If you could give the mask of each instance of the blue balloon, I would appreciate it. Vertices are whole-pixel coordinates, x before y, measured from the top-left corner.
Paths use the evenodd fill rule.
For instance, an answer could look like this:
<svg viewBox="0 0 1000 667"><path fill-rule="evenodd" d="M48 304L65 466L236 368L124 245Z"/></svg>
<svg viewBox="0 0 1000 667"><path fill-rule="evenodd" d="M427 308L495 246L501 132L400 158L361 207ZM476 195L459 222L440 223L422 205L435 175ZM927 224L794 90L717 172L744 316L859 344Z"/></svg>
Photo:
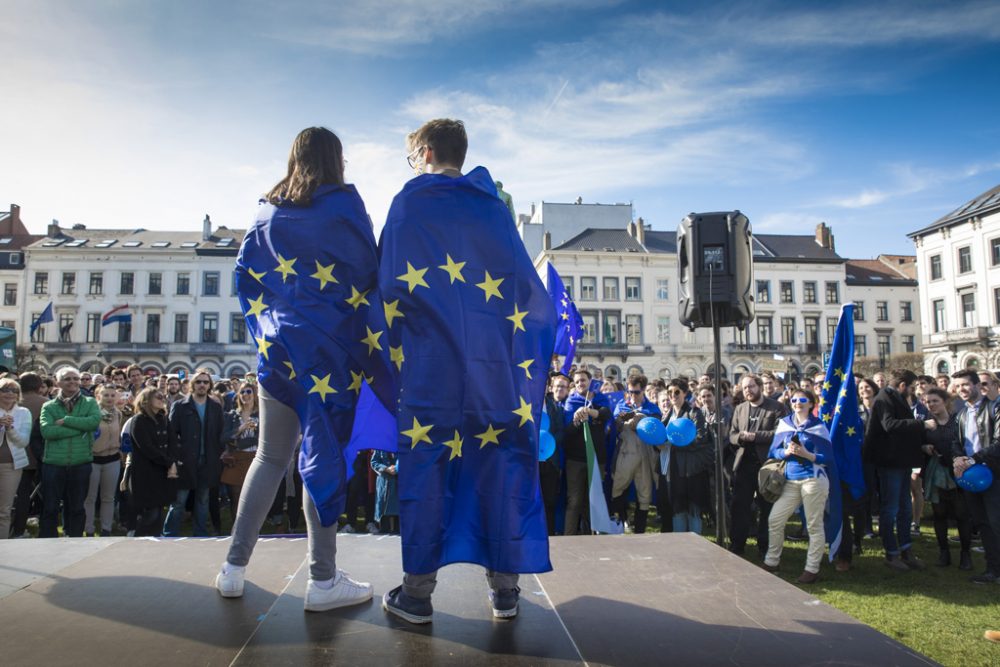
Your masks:
<svg viewBox="0 0 1000 667"><path fill-rule="evenodd" d="M554 437L549 431L542 429L539 434L539 461L546 461L555 453L556 447L556 442Z"/></svg>
<svg viewBox="0 0 1000 667"><path fill-rule="evenodd" d="M976 464L966 470L961 477L956 480L956 483L963 489L970 492L979 493L985 491L990 487L993 481L993 476L989 467L984 464Z"/></svg>
<svg viewBox="0 0 1000 667"><path fill-rule="evenodd" d="M666 441L667 437L667 433L666 429L660 420L654 417L644 417L637 425L636 430L638 437L645 443L649 445L656 446L663 445Z"/></svg>
<svg viewBox="0 0 1000 667"><path fill-rule="evenodd" d="M670 422L666 428L666 436L672 445L678 447L685 447L691 444L696 438L696 425L692 420L686 417L681 417Z"/></svg>
<svg viewBox="0 0 1000 667"><path fill-rule="evenodd" d="M541 412L540 424L540 428L543 430L548 431L550 427L550 418L546 410L544 408Z"/></svg>

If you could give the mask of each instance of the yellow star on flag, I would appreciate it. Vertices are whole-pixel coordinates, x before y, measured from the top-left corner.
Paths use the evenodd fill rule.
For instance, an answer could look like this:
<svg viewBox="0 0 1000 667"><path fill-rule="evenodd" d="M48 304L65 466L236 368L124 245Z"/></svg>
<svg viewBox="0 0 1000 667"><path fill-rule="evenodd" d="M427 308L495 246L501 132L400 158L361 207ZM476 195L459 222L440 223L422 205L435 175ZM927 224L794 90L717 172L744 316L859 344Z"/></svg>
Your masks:
<svg viewBox="0 0 1000 667"><path fill-rule="evenodd" d="M265 360L269 360L268 353L268 349L274 344L271 342L266 340L266 338L262 336L263 337L255 337L255 341L257 342L258 349L258 353L263 356Z"/></svg>
<svg viewBox="0 0 1000 667"><path fill-rule="evenodd" d="M826 422L830 422L832 418L830 414L828 413L822 416L823 421Z"/></svg>
<svg viewBox="0 0 1000 667"><path fill-rule="evenodd" d="M289 370L289 379L295 379L296 375L293 365L290 361L284 361L283 364L287 366Z"/></svg>
<svg viewBox="0 0 1000 667"><path fill-rule="evenodd" d="M392 302L387 302L383 301L386 322L388 327L391 328L393 320L396 318L404 318L404 315L398 308L399 299Z"/></svg>
<svg viewBox="0 0 1000 667"><path fill-rule="evenodd" d="M369 356L377 349L381 351L383 349L380 344L379 339L384 332L381 331L377 332L373 332L370 328L366 326L367 336L360 341L368 346Z"/></svg>
<svg viewBox="0 0 1000 667"><path fill-rule="evenodd" d="M561 318L564 320L569 320L569 314L568 312L564 312L561 314Z"/></svg>
<svg viewBox="0 0 1000 667"><path fill-rule="evenodd" d="M288 275L298 275L293 266L297 259L298 258L294 258L287 260L280 254L278 254L278 258L279 264L275 271L282 274L283 282L286 282Z"/></svg>
<svg viewBox="0 0 1000 667"><path fill-rule="evenodd" d="M310 375L313 382L313 386L308 393L310 394L317 393L320 395L320 399L325 402L327 394L332 393L339 393L335 389L331 387L329 383L332 374L328 374L321 378L320 378L315 375Z"/></svg>
<svg viewBox="0 0 1000 667"><path fill-rule="evenodd" d="M823 407L826 403L826 399L822 394L819 398L818 403L819 407Z"/></svg>
<svg viewBox="0 0 1000 667"><path fill-rule="evenodd" d="M834 373L839 379L843 380L846 378L846 374L842 369L838 368L834 369Z"/></svg>
<svg viewBox="0 0 1000 667"><path fill-rule="evenodd" d="M524 361L516 365L521 368L525 371L526 375L526 379L530 380L532 377L529 368L534 361L533 359L529 359Z"/></svg>
<svg viewBox="0 0 1000 667"><path fill-rule="evenodd" d="M503 297L499 289L500 284L503 282L504 278L494 279L492 278L488 271L485 271L485 277L483 282L477 284L476 286L483 290L486 301L487 303L493 295L503 300Z"/></svg>
<svg viewBox="0 0 1000 667"><path fill-rule="evenodd" d="M331 274L336 264L332 263L328 266L323 266L317 259L315 262L317 271L309 277L318 279L320 282L320 287L321 291L326 287L327 283L339 284L339 281Z"/></svg>
<svg viewBox="0 0 1000 667"><path fill-rule="evenodd" d="M412 293L417 286L430 287L423 278L428 268L417 269L409 262L407 262L407 271L404 275L397 276L397 279L407 283L409 292Z"/></svg>
<svg viewBox="0 0 1000 667"><path fill-rule="evenodd" d="M840 395L842 397L846 397L848 391L846 387L845 387L841 390Z"/></svg>
<svg viewBox="0 0 1000 667"><path fill-rule="evenodd" d="M252 299L248 300L249 306L250 306L247 315L250 316L259 317L268 307L263 300L263 294L260 294L256 300Z"/></svg>
<svg viewBox="0 0 1000 667"><path fill-rule="evenodd" d="M438 267L448 273L450 277L450 283L453 284L457 280L462 282L466 282L464 277L461 272L467 262L459 262L457 263L446 253L446 264Z"/></svg>
<svg viewBox="0 0 1000 667"><path fill-rule="evenodd" d="M532 409L532 405L524 401L523 397L519 397L520 407L512 412L521 418L519 425L519 427L523 426L529 421L533 423Z"/></svg>
<svg viewBox="0 0 1000 667"><path fill-rule="evenodd" d="M392 362L396 363L398 370L401 370L402 363L406 360L403 353L402 346L401 345L397 347L390 346L390 358Z"/></svg>
<svg viewBox="0 0 1000 667"><path fill-rule="evenodd" d="M257 272L252 269L248 267L247 271L251 276L260 283L263 284L262 278L266 273L266 271Z"/></svg>
<svg viewBox="0 0 1000 667"><path fill-rule="evenodd" d="M493 443L499 445L498 437L506 429L495 430L491 423L490 425L489 423L487 431L473 436L481 441L480 448L484 448L486 444Z"/></svg>
<svg viewBox="0 0 1000 667"><path fill-rule="evenodd" d="M360 293L352 284L351 289L352 293L350 298L345 299L347 303L353 306L353 307L356 312L361 305L370 305L366 298L367 293L371 290L366 290Z"/></svg>
<svg viewBox="0 0 1000 667"><path fill-rule="evenodd" d="M852 426L851 426L846 429L846 435L850 437L855 435L856 433L856 429Z"/></svg>
<svg viewBox="0 0 1000 667"><path fill-rule="evenodd" d="M823 390L829 390L832 386L830 382L826 381L824 381L822 385Z"/></svg>
<svg viewBox="0 0 1000 667"><path fill-rule="evenodd" d="M348 390L352 390L356 392L356 394L360 395L361 384L364 379L363 373L356 373L353 371L349 371L352 378L352 382L347 388Z"/></svg>
<svg viewBox="0 0 1000 667"><path fill-rule="evenodd" d="M520 329L522 331L526 331L523 322L524 317L530 312L528 311L519 311L518 307L515 303L515 309L513 315L507 317L507 319L513 322L514 326L514 332Z"/></svg>
<svg viewBox="0 0 1000 667"><path fill-rule="evenodd" d="M457 457L461 457L461 449L464 442L457 430L455 430L453 439L444 442L443 444L452 450L449 457L449 461Z"/></svg>
<svg viewBox="0 0 1000 667"><path fill-rule="evenodd" d="M835 414L840 414L841 410L842 410L842 406L838 404L835 409Z"/></svg>
<svg viewBox="0 0 1000 667"><path fill-rule="evenodd" d="M420 442L425 442L432 445L432 441L428 435L433 427L433 425L424 426L420 424L416 417L413 417L413 425L411 429L401 432L401 434L410 438L411 440L411 448L416 446Z"/></svg>

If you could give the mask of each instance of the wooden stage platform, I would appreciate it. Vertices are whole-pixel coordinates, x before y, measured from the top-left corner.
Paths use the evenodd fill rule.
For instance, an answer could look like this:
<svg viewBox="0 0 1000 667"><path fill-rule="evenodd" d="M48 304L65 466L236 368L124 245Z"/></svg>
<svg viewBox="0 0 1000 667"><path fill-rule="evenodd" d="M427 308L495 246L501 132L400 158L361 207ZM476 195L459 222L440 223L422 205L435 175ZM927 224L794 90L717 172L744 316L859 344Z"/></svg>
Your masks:
<svg viewBox="0 0 1000 667"><path fill-rule="evenodd" d="M660 665L685 666L929 665L933 662L693 533L637 536L559 537L552 540L553 573L522 576L520 616L511 622L491 618L483 569L459 564L442 569L434 599L434 622L417 627L387 616L380 607L381 594L400 583L401 570L399 537L343 534L338 541L338 566L375 585L376 599L360 606L323 613L304 613L302 605L307 576L305 539L263 538L249 567L244 598L224 600L214 590L213 578L226 553L228 539L141 539L105 538L0 541L0 643L3 665L290 665L313 664L366 665Z"/></svg>

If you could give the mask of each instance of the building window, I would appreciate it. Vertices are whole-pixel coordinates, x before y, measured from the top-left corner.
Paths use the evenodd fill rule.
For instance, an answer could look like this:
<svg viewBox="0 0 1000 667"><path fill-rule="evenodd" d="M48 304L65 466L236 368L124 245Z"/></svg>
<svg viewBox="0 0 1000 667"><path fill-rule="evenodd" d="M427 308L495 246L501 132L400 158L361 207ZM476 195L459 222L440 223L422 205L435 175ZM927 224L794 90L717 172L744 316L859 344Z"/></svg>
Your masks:
<svg viewBox="0 0 1000 667"><path fill-rule="evenodd" d="M827 304L840 304L839 293L839 282L827 281L825 284L825 298Z"/></svg>
<svg viewBox="0 0 1000 667"><path fill-rule="evenodd" d="M795 318L783 317L781 319L782 343L784 345L795 345Z"/></svg>
<svg viewBox="0 0 1000 667"><path fill-rule="evenodd" d="M59 342L71 342L71 336L73 324L73 314L60 314L59 319Z"/></svg>
<svg viewBox="0 0 1000 667"><path fill-rule="evenodd" d="M804 317L804 325L805 343L809 351L813 352L817 352L819 347L818 329L819 329L819 317Z"/></svg>
<svg viewBox="0 0 1000 667"><path fill-rule="evenodd" d="M230 296L234 296L234 297L238 295L237 282L237 272L234 270L231 275L231 289Z"/></svg>
<svg viewBox="0 0 1000 667"><path fill-rule="evenodd" d="M75 290L75 280L76 276L75 272L64 272L62 275L62 287L61 294L68 295L74 294Z"/></svg>
<svg viewBox="0 0 1000 667"><path fill-rule="evenodd" d="M794 286L793 281L780 281L780 302L784 304L794 303Z"/></svg>
<svg viewBox="0 0 1000 667"><path fill-rule="evenodd" d="M807 304L813 304L817 303L817 283L814 281L805 281L803 284L803 302Z"/></svg>
<svg viewBox="0 0 1000 667"><path fill-rule="evenodd" d="M946 330L945 304L943 299L942 299L932 301L933 321L933 332L938 333Z"/></svg>
<svg viewBox="0 0 1000 667"><path fill-rule="evenodd" d="M958 257L959 273L962 274L967 273L972 271L972 265L971 246L966 246L958 249Z"/></svg>
<svg viewBox="0 0 1000 667"><path fill-rule="evenodd" d="M930 266L930 280L937 280L942 278L943 274L942 270L941 255L934 255L929 258Z"/></svg>
<svg viewBox="0 0 1000 667"><path fill-rule="evenodd" d="M626 342L631 345L641 345L643 342L641 320L641 315L634 315L630 314L626 316Z"/></svg>
<svg viewBox="0 0 1000 667"><path fill-rule="evenodd" d="M122 272L120 282L120 295L134 295L134 272Z"/></svg>
<svg viewBox="0 0 1000 667"><path fill-rule="evenodd" d="M625 301L639 301L642 299L641 294L641 279L637 277L625 277Z"/></svg>
<svg viewBox="0 0 1000 667"><path fill-rule="evenodd" d="M886 360L891 356L891 336L888 334L877 334L878 356L882 365L884 365Z"/></svg>
<svg viewBox="0 0 1000 667"><path fill-rule="evenodd" d="M4 288L4 306L15 306L17 301L17 283L5 283Z"/></svg>
<svg viewBox="0 0 1000 667"><path fill-rule="evenodd" d="M220 273L216 271L206 271L203 275L203 296L219 296L219 289Z"/></svg>
<svg viewBox="0 0 1000 667"><path fill-rule="evenodd" d="M619 301L619 282L617 277L605 277L603 280L603 301Z"/></svg>
<svg viewBox="0 0 1000 667"><path fill-rule="evenodd" d="M620 342L620 326L621 328L620 314L616 313L604 313L604 329L603 342L606 344L616 344Z"/></svg>
<svg viewBox="0 0 1000 667"><path fill-rule="evenodd" d="M902 335L901 338L904 353L915 353L915 337L912 335Z"/></svg>
<svg viewBox="0 0 1000 667"><path fill-rule="evenodd" d="M912 302L908 301L900 301L900 306L901 322L910 322L913 320L912 311Z"/></svg>
<svg viewBox="0 0 1000 667"><path fill-rule="evenodd" d="M877 315L877 320L881 322L889 321L889 310L887 301L876 301Z"/></svg>
<svg viewBox="0 0 1000 667"><path fill-rule="evenodd" d="M162 273L156 272L149 274L148 289L148 295L162 295Z"/></svg>
<svg viewBox="0 0 1000 667"><path fill-rule="evenodd" d="M147 314L146 333L146 343L160 343L160 325L161 319L160 314L154 313Z"/></svg>
<svg viewBox="0 0 1000 667"><path fill-rule="evenodd" d="M175 314L174 339L175 343L188 343L188 314L184 313Z"/></svg>
<svg viewBox="0 0 1000 667"><path fill-rule="evenodd" d="M16 322L12 320L0 320L0 326L10 329L16 329Z"/></svg>
<svg viewBox="0 0 1000 667"><path fill-rule="evenodd" d="M1000 265L1000 238L993 238L990 242L991 266L996 266Z"/></svg>
<svg viewBox="0 0 1000 667"><path fill-rule="evenodd" d="M865 321L864 303L863 301L855 301L854 318L855 321Z"/></svg>
<svg viewBox="0 0 1000 667"><path fill-rule="evenodd" d="M218 343L218 314L214 313L203 313L201 316L201 343Z"/></svg>
<svg viewBox="0 0 1000 667"><path fill-rule="evenodd" d="M657 319L657 328L656 337L657 343L670 343L670 318L668 317L659 316ZM1000 293L1000 288L998 288L998 293Z"/></svg>
<svg viewBox="0 0 1000 667"><path fill-rule="evenodd" d="M827 318L827 340L830 347L832 347L834 340L836 336L836 330L838 323L838 318Z"/></svg>
<svg viewBox="0 0 1000 667"><path fill-rule="evenodd" d="M99 313L89 313L87 316L87 324L86 343L99 343L101 339L102 319L102 315Z"/></svg>
<svg viewBox="0 0 1000 667"><path fill-rule="evenodd" d="M770 282L766 280L756 280L756 289L757 295L756 299L758 303L771 303L770 294Z"/></svg>
<svg viewBox="0 0 1000 667"><path fill-rule="evenodd" d="M995 324L1000 325L1000 287L993 289L994 297L995 319Z"/></svg>
<svg viewBox="0 0 1000 667"><path fill-rule="evenodd" d="M669 279L656 279L656 301L669 301Z"/></svg>
<svg viewBox="0 0 1000 667"><path fill-rule="evenodd" d="M866 335L855 335L854 339L855 343L855 357L867 357Z"/></svg>
<svg viewBox="0 0 1000 667"><path fill-rule="evenodd" d="M32 342L45 342L45 331L48 326L44 323L36 327L30 338ZM41 312L34 312L31 316L31 324L37 321L41 315Z"/></svg>
<svg viewBox="0 0 1000 667"><path fill-rule="evenodd" d="M178 295L190 295L190 274L186 272L177 274L176 293Z"/></svg>
<svg viewBox="0 0 1000 667"><path fill-rule="evenodd" d="M118 323L118 343L130 343L132 339L132 325L130 321L123 321Z"/></svg>
<svg viewBox="0 0 1000 667"><path fill-rule="evenodd" d="M596 277L580 277L580 297L582 301L596 301L596 285L597 281Z"/></svg>
<svg viewBox="0 0 1000 667"><path fill-rule="evenodd" d="M767 346L773 345L773 334L772 317L768 316L764 317L758 316L757 319L758 340L759 344Z"/></svg>
<svg viewBox="0 0 1000 667"><path fill-rule="evenodd" d="M35 272L34 288L33 293L37 295L46 295L48 292L48 272Z"/></svg>
<svg viewBox="0 0 1000 667"><path fill-rule="evenodd" d="M242 313L231 313L230 329L231 333L230 342L236 344L245 344L247 339L247 329L244 317Z"/></svg>
<svg viewBox="0 0 1000 667"><path fill-rule="evenodd" d="M962 328L968 328L975 326L975 292L969 292L961 295Z"/></svg>
<svg viewBox="0 0 1000 667"><path fill-rule="evenodd" d="M89 276L89 287L88 294L93 295L103 295L103 272L91 272Z"/></svg>
<svg viewBox="0 0 1000 667"><path fill-rule="evenodd" d="M563 276L562 278L564 285L566 293L569 296L570 300L573 300L574 289L573 288L573 278L569 276Z"/></svg>
<svg viewBox="0 0 1000 667"><path fill-rule="evenodd" d="M597 340L597 316L593 313L589 313L585 314L581 314L583 322L583 336L581 342L583 343L596 344ZM581 286L583 281L585 279L581 279Z"/></svg>

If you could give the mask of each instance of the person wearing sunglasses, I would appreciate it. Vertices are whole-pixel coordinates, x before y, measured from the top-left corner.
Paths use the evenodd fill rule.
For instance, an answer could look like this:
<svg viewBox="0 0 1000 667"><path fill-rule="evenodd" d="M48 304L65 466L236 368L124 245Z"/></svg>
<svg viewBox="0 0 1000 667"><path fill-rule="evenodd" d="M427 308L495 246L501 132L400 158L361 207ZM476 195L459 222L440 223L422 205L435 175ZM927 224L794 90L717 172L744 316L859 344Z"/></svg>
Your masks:
<svg viewBox="0 0 1000 667"><path fill-rule="evenodd" d="M660 409L643 395L649 381L645 375L635 374L627 379L624 397L614 408L615 423L618 436L615 461L612 477L612 509L622 522L626 522L628 505L627 491L634 482L636 490L637 502L632 529L633 533L640 534L646 531L648 511L652 501L654 463L656 455L655 450L639 439L636 429L640 421L646 417L660 418Z"/></svg>
<svg viewBox="0 0 1000 667"><path fill-rule="evenodd" d="M800 505L804 506L809 539L806 566L796 582L810 585L818 580L825 544L824 511L830 491L830 472L835 465L829 431L821 419L812 414L817 399L811 391L799 389L788 399L793 413L782 420L776 431L768 457L785 460L785 481L781 495L773 505L768 522L769 545L764 564L769 571L777 572L783 547L786 523Z"/></svg>
<svg viewBox="0 0 1000 667"><path fill-rule="evenodd" d="M236 394L236 404L233 410L226 412L225 425L222 437L227 446L222 460L224 467L220 481L227 486L231 515L235 520L241 492L248 470L257 450L259 438L259 420L258 401L254 384L245 383Z"/></svg>

